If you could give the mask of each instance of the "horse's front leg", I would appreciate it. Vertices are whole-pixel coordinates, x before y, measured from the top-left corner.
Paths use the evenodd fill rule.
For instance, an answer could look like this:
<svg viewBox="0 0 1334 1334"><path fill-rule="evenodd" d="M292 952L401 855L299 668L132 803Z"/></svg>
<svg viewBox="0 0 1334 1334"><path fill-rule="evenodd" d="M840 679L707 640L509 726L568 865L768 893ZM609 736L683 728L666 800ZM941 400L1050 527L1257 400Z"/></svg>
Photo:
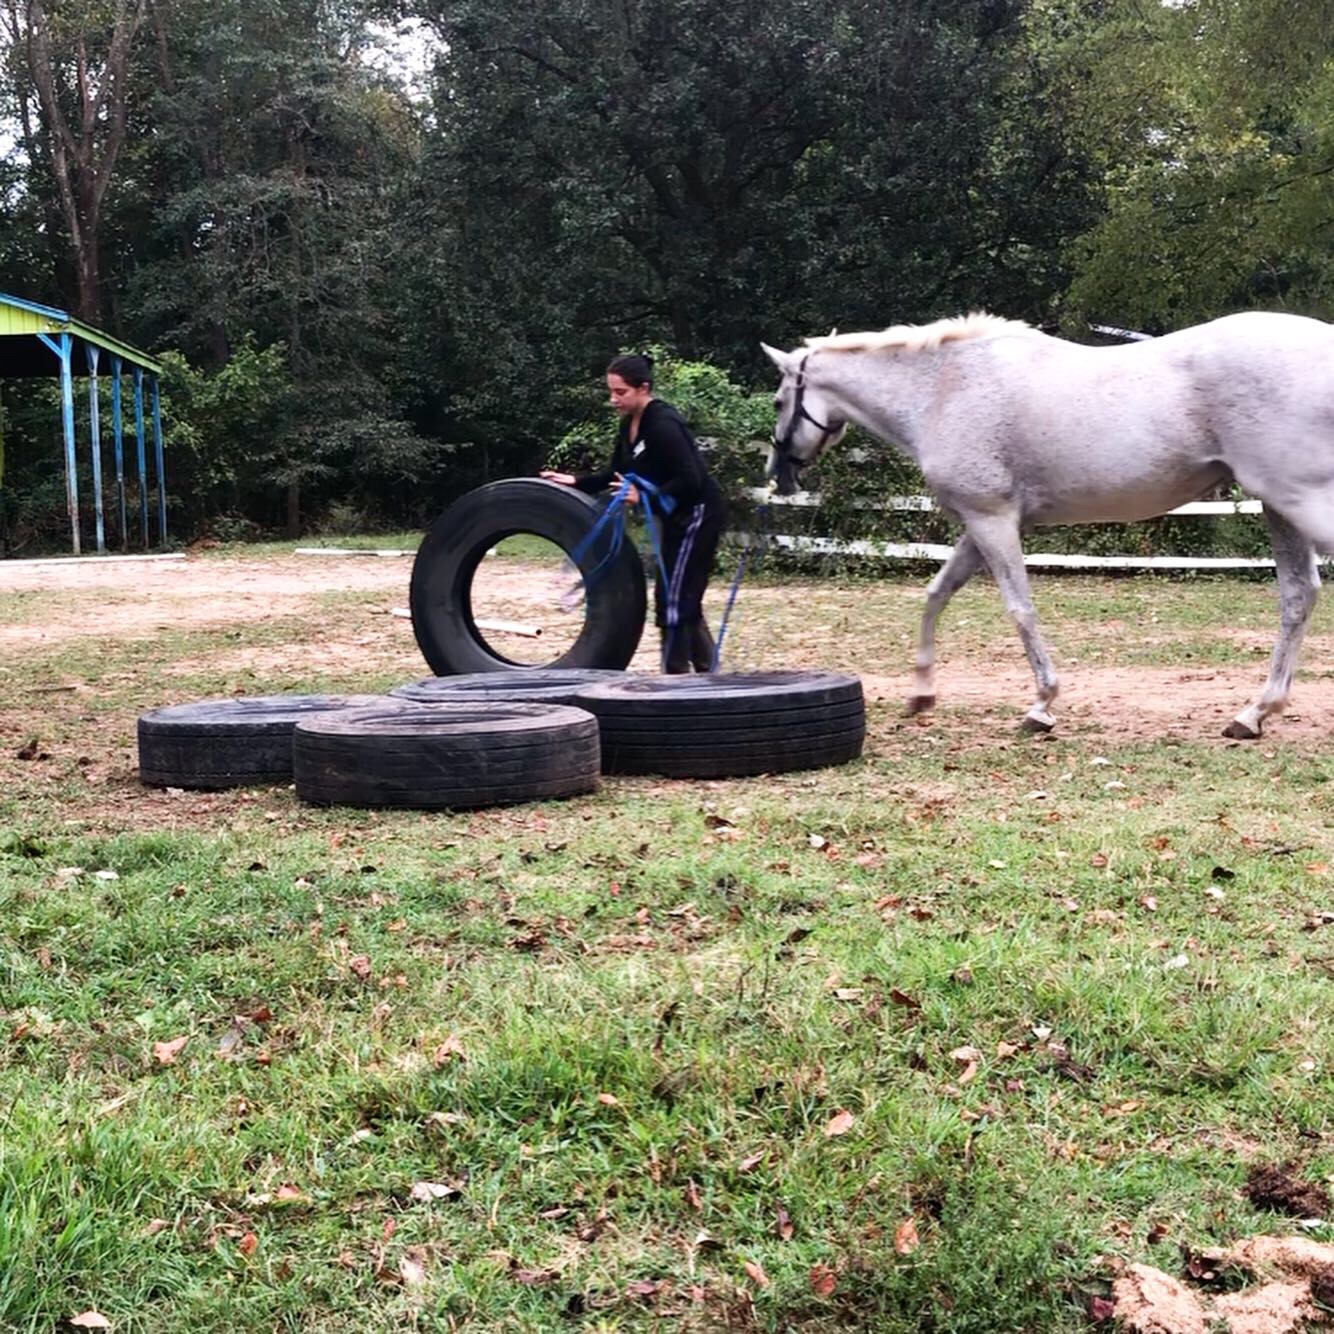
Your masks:
<svg viewBox="0 0 1334 1334"><path fill-rule="evenodd" d="M989 515L965 520L968 531L995 579L1005 607L1015 622L1036 682L1037 696L1021 724L1027 731L1050 732L1056 723L1050 708L1058 694L1059 684L1050 656L1038 630L1023 555L1018 524L1015 518Z"/></svg>
<svg viewBox="0 0 1334 1334"><path fill-rule="evenodd" d="M1320 588L1320 578L1313 544L1284 518L1266 507L1265 515L1271 534L1279 588L1280 614L1280 632L1273 651L1269 676L1259 699L1244 710L1224 729L1224 735L1234 739L1254 739L1260 737L1265 719L1286 707L1301 644Z"/></svg>
<svg viewBox="0 0 1334 1334"><path fill-rule="evenodd" d="M938 619L951 598L983 565L982 555L969 535L964 533L949 557L928 586L925 607L921 621L914 673L914 693L907 701L908 714L917 714L933 708L935 702L934 672L935 660L935 632Z"/></svg>

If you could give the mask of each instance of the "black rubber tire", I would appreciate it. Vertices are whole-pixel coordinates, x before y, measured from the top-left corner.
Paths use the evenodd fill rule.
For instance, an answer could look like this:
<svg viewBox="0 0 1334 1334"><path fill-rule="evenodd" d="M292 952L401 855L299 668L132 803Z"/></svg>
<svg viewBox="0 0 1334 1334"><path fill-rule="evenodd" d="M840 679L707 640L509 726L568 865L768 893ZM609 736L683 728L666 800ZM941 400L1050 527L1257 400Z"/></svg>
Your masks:
<svg viewBox="0 0 1334 1334"><path fill-rule="evenodd" d="M865 733L865 708L860 679L842 673L783 672L631 677L591 687L578 694L576 703L599 716L604 773L659 774L674 777L715 778L807 769L848 762L861 754Z"/></svg>
<svg viewBox="0 0 1334 1334"><path fill-rule="evenodd" d="M428 664L437 675L532 670L499 654L478 630L473 618L471 592L476 570L486 552L508 536L521 532L539 535L571 554L593 527L601 509L593 499L572 488L532 477L490 483L461 497L429 529L415 557L410 586L410 607L415 637ZM622 669L631 661L643 631L647 603L643 564L634 543L627 538L616 556L590 585L587 578L607 554L607 540L600 539L579 563L586 580L584 624L577 640L547 667Z"/></svg>
<svg viewBox="0 0 1334 1334"><path fill-rule="evenodd" d="M640 753L613 748L603 756L603 772L621 775L654 775L666 777L707 779L740 777L807 770L841 765L859 758L862 752L864 735L860 733L835 743L831 741L778 750L697 754L664 750L650 753Z"/></svg>
<svg viewBox="0 0 1334 1334"><path fill-rule="evenodd" d="M432 677L395 687L388 692L389 696L421 703L505 701L572 705L580 691L594 685L622 679L626 673L617 670L603 669L538 668L517 672L484 672L453 676Z"/></svg>
<svg viewBox="0 0 1334 1334"><path fill-rule="evenodd" d="M596 718L584 711L564 706L502 702L415 704L385 700L378 706L313 716L298 724L293 735L293 769L298 797L314 804L429 809L465 809L576 795L597 789L600 767L600 745Z"/></svg>
<svg viewBox="0 0 1334 1334"><path fill-rule="evenodd" d="M137 727L140 781L146 785L195 789L219 789L268 783L292 782L292 731L298 719L377 702L378 696L291 695L220 698L166 707L141 715Z"/></svg>

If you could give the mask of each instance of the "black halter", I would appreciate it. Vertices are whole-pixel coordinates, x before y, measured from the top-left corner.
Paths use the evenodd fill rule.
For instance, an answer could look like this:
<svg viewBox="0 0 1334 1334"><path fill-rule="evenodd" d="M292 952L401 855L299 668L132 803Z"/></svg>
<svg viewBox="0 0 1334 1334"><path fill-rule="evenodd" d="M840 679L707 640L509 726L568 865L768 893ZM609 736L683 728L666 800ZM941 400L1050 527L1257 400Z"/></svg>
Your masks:
<svg viewBox="0 0 1334 1334"><path fill-rule="evenodd" d="M810 353L808 351L797 368L793 409L788 429L781 440L774 432L773 442L778 451L783 454L790 454L796 427L799 420L805 420L822 432L822 437L813 453L817 455L838 429L814 418L805 405L804 400L806 388L805 369Z"/></svg>

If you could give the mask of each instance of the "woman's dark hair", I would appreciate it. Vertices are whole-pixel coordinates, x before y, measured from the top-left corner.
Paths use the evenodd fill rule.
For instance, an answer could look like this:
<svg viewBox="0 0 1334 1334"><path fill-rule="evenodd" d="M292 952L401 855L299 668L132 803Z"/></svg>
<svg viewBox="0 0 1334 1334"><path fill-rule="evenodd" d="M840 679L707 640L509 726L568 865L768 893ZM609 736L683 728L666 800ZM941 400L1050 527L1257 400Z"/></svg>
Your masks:
<svg viewBox="0 0 1334 1334"><path fill-rule="evenodd" d="M645 385L652 386L653 378L653 367L652 358L646 354L623 354L613 358L607 368L607 373L617 375L629 385L636 388Z"/></svg>

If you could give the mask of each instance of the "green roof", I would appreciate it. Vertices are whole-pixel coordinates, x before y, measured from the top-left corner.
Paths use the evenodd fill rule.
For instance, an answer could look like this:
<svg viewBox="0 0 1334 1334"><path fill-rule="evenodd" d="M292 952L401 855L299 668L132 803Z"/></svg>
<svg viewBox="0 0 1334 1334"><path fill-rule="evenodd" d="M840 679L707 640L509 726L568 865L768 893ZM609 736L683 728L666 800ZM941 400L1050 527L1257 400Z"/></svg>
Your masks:
<svg viewBox="0 0 1334 1334"><path fill-rule="evenodd" d="M160 374L160 363L128 344L74 318L64 311L0 293L0 378L52 376L58 373L58 364L50 351L36 336L54 337L66 334L121 358L125 362L154 374ZM73 366L76 375L84 370L87 362Z"/></svg>

